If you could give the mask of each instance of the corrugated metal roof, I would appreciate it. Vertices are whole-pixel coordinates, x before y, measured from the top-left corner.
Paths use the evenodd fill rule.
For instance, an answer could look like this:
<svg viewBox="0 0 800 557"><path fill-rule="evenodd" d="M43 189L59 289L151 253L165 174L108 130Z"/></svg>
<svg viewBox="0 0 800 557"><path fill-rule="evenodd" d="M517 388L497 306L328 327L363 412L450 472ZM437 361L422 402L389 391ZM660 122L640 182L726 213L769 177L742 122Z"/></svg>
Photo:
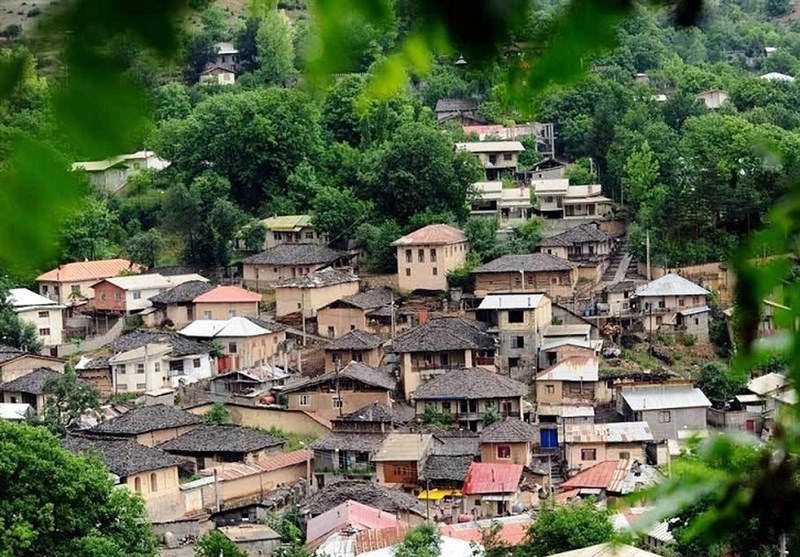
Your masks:
<svg viewBox="0 0 800 557"><path fill-rule="evenodd" d="M419 461L425 453L430 443L433 436L429 434L403 433L391 433L383 442L377 452L371 459L376 462L387 461Z"/></svg>
<svg viewBox="0 0 800 557"><path fill-rule="evenodd" d="M181 335L194 338L237 337L250 337L270 334L277 331L270 330L257 324L245 317L234 317L227 320L195 320L183 329L179 331Z"/></svg>
<svg viewBox="0 0 800 557"><path fill-rule="evenodd" d="M571 356L563 360L544 370L537 376L537 380L554 381L585 381L589 382L598 381L599 377L599 358L596 356Z"/></svg>
<svg viewBox="0 0 800 557"><path fill-rule="evenodd" d="M567 324L565 325L548 325L543 328L543 337L582 336L589 340L592 325L588 324Z"/></svg>
<svg viewBox="0 0 800 557"><path fill-rule="evenodd" d="M652 441L654 438L648 422L624 422L600 424L565 424L565 442L570 443L623 443Z"/></svg>
<svg viewBox="0 0 800 557"><path fill-rule="evenodd" d="M46 272L37 277L36 281L45 282L76 282L102 279L118 275L120 272L130 270L136 272L140 271L140 266L137 264L125 259L110 259L106 260L87 261L68 263Z"/></svg>
<svg viewBox="0 0 800 557"><path fill-rule="evenodd" d="M9 290L9 298L8 300L14 309L20 309L28 307L51 306L55 308L62 307L56 302L38 294L26 288L13 288Z"/></svg>
<svg viewBox="0 0 800 557"><path fill-rule="evenodd" d="M308 215L286 215L284 216L276 216L264 219L261 222L267 230L274 231L291 231L295 232L299 231L303 228L312 226L311 217Z"/></svg>
<svg viewBox="0 0 800 557"><path fill-rule="evenodd" d="M432 224L419 229L399 238L392 243L392 246L432 245L461 243L466 241L466 236L464 232L459 229L446 224Z"/></svg>
<svg viewBox="0 0 800 557"><path fill-rule="evenodd" d="M235 286L221 286L221 285L194 298L194 303L240 303L259 302L263 299L260 294Z"/></svg>
<svg viewBox="0 0 800 557"><path fill-rule="evenodd" d="M550 555L549 557L661 557L657 554L628 545L614 544L609 542L588 547Z"/></svg>
<svg viewBox="0 0 800 557"><path fill-rule="evenodd" d="M683 310L678 313L684 316L689 316L702 313L710 312L710 308L705 305L703 306L695 307Z"/></svg>
<svg viewBox="0 0 800 557"><path fill-rule="evenodd" d="M635 295L643 297L654 296L708 296L710 292L694 283L676 274L670 273L641 286L636 289Z"/></svg>
<svg viewBox="0 0 800 557"><path fill-rule="evenodd" d="M307 524L307 543L312 544L333 532L346 528L351 528L357 530L367 530L387 528L399 526L401 522L395 515L387 512L352 500L349 500L309 520Z"/></svg>
<svg viewBox="0 0 800 557"><path fill-rule="evenodd" d="M166 288L173 287L189 281L197 281L208 282L208 279L198 274L191 274L168 276L164 276L158 273L137 275L118 277L109 277L104 280L124 290L136 290Z"/></svg>
<svg viewBox="0 0 800 557"><path fill-rule="evenodd" d="M484 298L478 308L480 310L518 309L534 309L540 306L547 297L542 294L501 294L497 295L489 295Z"/></svg>
<svg viewBox="0 0 800 557"><path fill-rule="evenodd" d="M712 406L703 392L697 388L665 387L647 387L649 388L622 389L620 395L633 411L706 407Z"/></svg>
<svg viewBox="0 0 800 557"><path fill-rule="evenodd" d="M515 464L483 463L472 462L462 489L464 495L470 495L500 493L515 493L518 488L524 466Z"/></svg>
<svg viewBox="0 0 800 557"><path fill-rule="evenodd" d="M781 374L773 372L771 372L761 376L750 380L747 385L748 390L758 395L766 395L782 389L789 384L787 377Z"/></svg>
<svg viewBox="0 0 800 557"><path fill-rule="evenodd" d="M485 141L483 142L470 142L456 143L456 149L470 152L471 153L481 153L514 152L520 152L526 150L520 141Z"/></svg>

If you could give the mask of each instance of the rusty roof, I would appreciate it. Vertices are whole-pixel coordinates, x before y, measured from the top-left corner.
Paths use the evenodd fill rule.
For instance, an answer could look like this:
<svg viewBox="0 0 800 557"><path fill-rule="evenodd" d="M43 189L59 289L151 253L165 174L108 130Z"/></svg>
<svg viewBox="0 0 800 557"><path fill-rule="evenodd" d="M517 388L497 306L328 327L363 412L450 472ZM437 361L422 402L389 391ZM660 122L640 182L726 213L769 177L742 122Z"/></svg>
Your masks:
<svg viewBox="0 0 800 557"><path fill-rule="evenodd" d="M87 261L68 263L46 272L37 277L36 281L51 282L76 282L102 279L116 276L123 271L128 271L139 272L141 267L137 264L125 259L110 259L106 260Z"/></svg>
<svg viewBox="0 0 800 557"><path fill-rule="evenodd" d="M466 242L466 235L462 230L445 224L432 224L419 229L411 233L401 237L394 241L391 245L396 246L431 245L453 244L457 243Z"/></svg>
<svg viewBox="0 0 800 557"><path fill-rule="evenodd" d="M624 443L652 441L654 438L648 422L627 422L596 424L565 424L565 442L570 443Z"/></svg>
<svg viewBox="0 0 800 557"><path fill-rule="evenodd" d="M221 285L204 292L192 300L196 303L246 303L259 302L263 299L260 294L235 286L221 286Z"/></svg>
<svg viewBox="0 0 800 557"><path fill-rule="evenodd" d="M500 493L516 493L522 476L523 466L515 464L485 463L473 462L466 477L462 491L466 495Z"/></svg>

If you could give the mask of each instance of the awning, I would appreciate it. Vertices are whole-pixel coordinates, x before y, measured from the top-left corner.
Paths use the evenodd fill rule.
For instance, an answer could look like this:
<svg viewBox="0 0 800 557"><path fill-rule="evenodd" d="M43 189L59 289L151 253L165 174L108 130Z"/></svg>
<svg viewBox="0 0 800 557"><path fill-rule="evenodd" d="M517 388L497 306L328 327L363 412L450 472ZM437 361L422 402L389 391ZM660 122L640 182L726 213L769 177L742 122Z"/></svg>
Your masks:
<svg viewBox="0 0 800 557"><path fill-rule="evenodd" d="M446 497L461 497L462 495L461 491L457 490L444 490L434 489L429 491L423 490L418 496L418 500L429 500L438 501Z"/></svg>

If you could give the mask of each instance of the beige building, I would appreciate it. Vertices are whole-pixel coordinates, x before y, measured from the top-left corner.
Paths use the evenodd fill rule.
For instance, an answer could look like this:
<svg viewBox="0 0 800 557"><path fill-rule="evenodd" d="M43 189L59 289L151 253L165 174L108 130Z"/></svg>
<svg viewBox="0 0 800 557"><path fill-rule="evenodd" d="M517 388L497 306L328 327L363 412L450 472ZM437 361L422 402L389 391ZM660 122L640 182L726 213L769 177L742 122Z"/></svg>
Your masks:
<svg viewBox="0 0 800 557"><path fill-rule="evenodd" d="M694 97L704 103L707 108L712 109L717 109L723 106L727 101L729 97L728 93L719 89L711 89L699 93Z"/></svg>
<svg viewBox="0 0 800 557"><path fill-rule="evenodd" d="M555 179L551 180L536 180L532 182L535 201L534 209L540 214L552 218L575 218L604 217L611 209L614 203L611 199L602 195L602 186L598 184L586 185L570 185L568 179Z"/></svg>
<svg viewBox="0 0 800 557"><path fill-rule="evenodd" d="M36 412L41 414L44 410L45 404L44 387L49 377L57 376L62 373L46 368L40 368L28 372L12 380L0 383L0 402L16 404L29 404Z"/></svg>
<svg viewBox="0 0 800 557"><path fill-rule="evenodd" d="M214 83L220 85L233 85L235 82L235 71L231 66L227 66L214 64L208 64L199 76L199 81L205 83Z"/></svg>
<svg viewBox="0 0 800 557"><path fill-rule="evenodd" d="M63 317L62 310L66 307L58 303L24 288L14 288L9 290L9 303L21 321L32 324L36 329L39 339L45 347L56 346L63 343Z"/></svg>
<svg viewBox="0 0 800 557"><path fill-rule="evenodd" d="M537 427L513 417L508 417L483 429L480 438L480 446L481 462L488 463L505 463L518 464L529 467L532 462L532 449L539 439L539 431Z"/></svg>
<svg viewBox="0 0 800 557"><path fill-rule="evenodd" d="M127 438L149 447L154 447L179 436L195 428L204 421L201 417L177 408L160 404L149 406L137 407L99 424L87 432L97 436L120 437Z"/></svg>
<svg viewBox="0 0 800 557"><path fill-rule="evenodd" d="M574 472L594 465L600 462L610 460L637 460L641 463L646 463L645 443L654 441L654 437L647 422L620 422L616 423L592 424L568 424L564 426L564 432L565 453L568 469Z"/></svg>
<svg viewBox="0 0 800 557"><path fill-rule="evenodd" d="M605 384L599 381L599 357L593 356L570 356L537 374L535 382L536 400L538 404L550 404L592 402L601 397L597 390L605 388Z"/></svg>
<svg viewBox="0 0 800 557"><path fill-rule="evenodd" d="M317 320L319 335L334 339L356 329L378 334L385 328L387 319L391 328L391 314L394 297L390 289L375 289L348 296L334 301L317 311ZM395 308L396 322L401 321L399 313ZM404 324L396 323L397 328Z"/></svg>
<svg viewBox="0 0 800 557"><path fill-rule="evenodd" d="M263 300L261 295L236 286L219 286L202 294L194 299L195 311L198 319L224 320L234 317L250 317L257 318L259 314L259 303Z"/></svg>
<svg viewBox="0 0 800 557"><path fill-rule="evenodd" d="M707 299L711 292L676 274L668 274L636 288L634 295L638 311L646 331L669 333L681 333L691 334L700 343L708 342L708 322L710 309L707 305Z"/></svg>
<svg viewBox="0 0 800 557"><path fill-rule="evenodd" d="M0 344L0 383L11 381L16 379L23 375L38 368L48 368L60 372L64 372L64 360L55 357L38 354L29 353L19 349Z"/></svg>
<svg viewBox="0 0 800 557"><path fill-rule="evenodd" d="M420 290L448 290L447 273L464 265L469 248L465 234L461 230L445 224L434 224L422 228L400 238L391 244L397 249L398 275L398 283L401 290L409 291Z"/></svg>
<svg viewBox="0 0 800 557"><path fill-rule="evenodd" d="M500 180L504 177L513 177L519 164L519 154L526 150L520 141L482 141L475 142L456 143L456 150L468 152L476 156L484 169L486 181Z"/></svg>
<svg viewBox="0 0 800 557"><path fill-rule="evenodd" d="M39 293L43 296L60 304L70 306L79 305L95 297L92 285L103 279L117 276L127 272L139 272L141 266L128 260L122 259L88 261L69 263L60 266L38 276L36 280L39 286Z"/></svg>
<svg viewBox="0 0 800 557"><path fill-rule="evenodd" d="M433 435L425 433L391 433L383 441L371 460L375 464L378 483L414 491L419 490L418 480L423 471L426 459L430 452L433 441Z"/></svg>
<svg viewBox="0 0 800 557"><path fill-rule="evenodd" d="M314 317L317 311L331 303L344 297L355 295L359 290L359 278L348 270L328 267L304 276L283 280L275 284L276 316L283 316L295 313L299 313L308 318Z"/></svg>
<svg viewBox="0 0 800 557"><path fill-rule="evenodd" d="M285 215L267 218L260 221L266 230L266 236L264 249L269 249L279 245L288 243L299 244L306 244L327 245L327 237L323 234L317 232L309 215Z"/></svg>
<svg viewBox="0 0 800 557"><path fill-rule="evenodd" d="M257 254L247 257L242 261L244 286L258 291L271 287L280 281L302 277L330 266L339 266L345 259L345 255L322 245L303 243L283 243Z"/></svg>
<svg viewBox="0 0 800 557"><path fill-rule="evenodd" d="M133 153L115 156L104 160L76 162L72 166L72 171L86 171L92 184L110 193L119 193L124 189L129 178L145 170L159 171L170 166L170 162L160 158L152 151L143 150Z"/></svg>
<svg viewBox="0 0 800 557"><path fill-rule="evenodd" d="M381 363L383 354L382 347L384 340L379 336L357 329L355 329L333 341L325 347L325 371L333 371L338 367L342 367L353 361L363 363L371 367L378 367Z"/></svg>
<svg viewBox="0 0 800 557"><path fill-rule="evenodd" d="M546 253L536 253L521 255L505 255L473 270L475 278L475 295L480 299L492 293L546 293L551 299L572 298L578 275L575 265L567 261Z"/></svg>

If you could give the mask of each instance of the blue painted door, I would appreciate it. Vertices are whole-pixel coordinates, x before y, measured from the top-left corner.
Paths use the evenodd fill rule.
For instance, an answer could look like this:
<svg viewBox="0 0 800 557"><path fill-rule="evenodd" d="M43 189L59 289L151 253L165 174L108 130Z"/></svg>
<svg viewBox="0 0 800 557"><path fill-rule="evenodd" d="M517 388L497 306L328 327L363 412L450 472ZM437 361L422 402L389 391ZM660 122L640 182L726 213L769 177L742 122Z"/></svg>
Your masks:
<svg viewBox="0 0 800 557"><path fill-rule="evenodd" d="M557 429L541 429L540 434L541 448L545 449L558 448L558 436Z"/></svg>

